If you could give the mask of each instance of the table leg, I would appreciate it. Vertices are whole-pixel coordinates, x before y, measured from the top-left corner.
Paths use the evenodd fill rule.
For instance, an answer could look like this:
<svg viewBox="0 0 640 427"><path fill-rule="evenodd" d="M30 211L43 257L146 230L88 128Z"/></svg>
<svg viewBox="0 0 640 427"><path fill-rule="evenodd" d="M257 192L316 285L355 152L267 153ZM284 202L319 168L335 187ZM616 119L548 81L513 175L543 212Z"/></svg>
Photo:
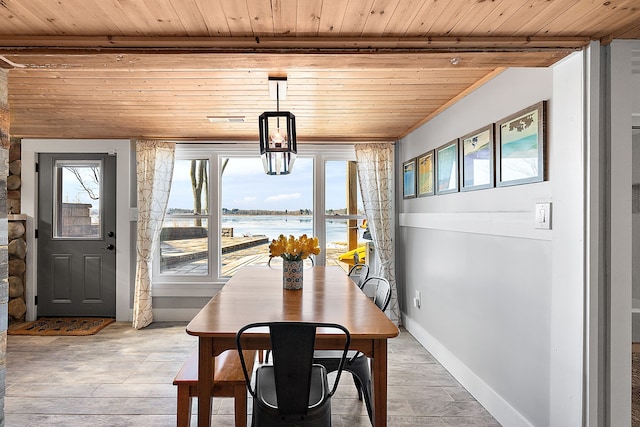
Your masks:
<svg viewBox="0 0 640 427"><path fill-rule="evenodd" d="M381 339L373 341L372 380L372 400L373 423L375 427L386 427L387 423L387 339Z"/></svg>
<svg viewBox="0 0 640 427"><path fill-rule="evenodd" d="M198 427L210 427L211 423L211 411L212 397L211 393L213 382L213 376L215 360L213 356L213 339L208 337L199 337L199 344L198 377L198 383L197 387L198 395Z"/></svg>

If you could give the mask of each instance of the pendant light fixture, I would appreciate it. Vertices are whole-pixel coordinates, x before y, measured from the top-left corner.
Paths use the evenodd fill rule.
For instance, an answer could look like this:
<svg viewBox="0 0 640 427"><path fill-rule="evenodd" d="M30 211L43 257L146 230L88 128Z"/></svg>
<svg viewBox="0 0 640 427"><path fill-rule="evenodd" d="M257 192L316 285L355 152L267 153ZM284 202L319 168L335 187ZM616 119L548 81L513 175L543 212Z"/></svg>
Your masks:
<svg viewBox="0 0 640 427"><path fill-rule="evenodd" d="M276 111L269 111L262 113L259 117L259 125L260 151L265 172L270 175L284 175L289 174L292 170L297 151L295 117L291 112L279 110L279 103L280 99L286 99L287 77L269 77L269 87L271 99L276 99L277 103L277 107Z"/></svg>

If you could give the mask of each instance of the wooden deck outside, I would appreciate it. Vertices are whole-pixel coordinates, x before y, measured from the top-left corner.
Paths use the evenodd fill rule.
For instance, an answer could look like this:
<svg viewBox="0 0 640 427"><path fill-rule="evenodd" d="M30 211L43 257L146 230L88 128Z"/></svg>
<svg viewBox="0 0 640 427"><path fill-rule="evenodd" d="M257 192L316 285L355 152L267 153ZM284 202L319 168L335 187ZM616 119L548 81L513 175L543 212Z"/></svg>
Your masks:
<svg viewBox="0 0 640 427"><path fill-rule="evenodd" d="M231 276L240 268L247 265L266 265L269 261L269 241L265 236L260 235L256 236L221 237L222 249L222 276ZM172 267L184 264L197 262L207 258L207 238L195 238L197 239L174 240L162 242L162 253L163 265ZM337 265L348 271L349 266L337 260L338 256L347 249L338 247L327 249L327 265ZM273 258L271 265L275 266L281 264L281 258ZM306 264L311 265L311 261L307 259Z"/></svg>

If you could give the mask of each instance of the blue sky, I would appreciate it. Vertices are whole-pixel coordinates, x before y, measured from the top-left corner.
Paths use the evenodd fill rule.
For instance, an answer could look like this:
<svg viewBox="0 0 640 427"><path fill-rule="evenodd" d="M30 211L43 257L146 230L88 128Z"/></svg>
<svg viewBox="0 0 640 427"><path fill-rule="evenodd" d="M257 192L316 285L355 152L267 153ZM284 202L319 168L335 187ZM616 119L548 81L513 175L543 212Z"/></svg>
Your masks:
<svg viewBox="0 0 640 427"><path fill-rule="evenodd" d="M313 163L311 158L299 157L295 161L292 173L288 175L278 176L265 175L260 157L250 158L230 158L224 172L223 177L222 207L229 209L245 209L286 210L313 209ZM328 164L326 173L327 191L326 209L339 209L346 207L346 192L345 185L346 161L335 161ZM187 162L176 162L175 178L169 208L176 207L191 207L193 202ZM185 189L178 193L177 188Z"/></svg>
<svg viewBox="0 0 640 427"><path fill-rule="evenodd" d="M313 189L312 182L312 160L308 158L297 158L292 172L288 175L274 176L266 175L263 168L261 158L231 158L228 163L223 174L222 208L281 210L286 209L290 210L307 209L312 209L312 193Z"/></svg>

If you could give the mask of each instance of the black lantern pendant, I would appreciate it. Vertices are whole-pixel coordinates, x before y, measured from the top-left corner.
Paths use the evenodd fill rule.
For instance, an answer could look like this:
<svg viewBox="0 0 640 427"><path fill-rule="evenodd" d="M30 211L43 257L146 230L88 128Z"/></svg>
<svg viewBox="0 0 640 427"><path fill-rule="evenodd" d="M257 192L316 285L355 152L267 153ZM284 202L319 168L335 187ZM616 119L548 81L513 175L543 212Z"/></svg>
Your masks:
<svg viewBox="0 0 640 427"><path fill-rule="evenodd" d="M260 151L265 172L270 175L284 175L289 174L292 170L297 151L295 117L291 112L279 110L280 93L283 88L286 94L286 78L277 78L269 77L269 83L270 87L275 86L275 92L277 103L277 111L264 112L259 117L259 125Z"/></svg>

